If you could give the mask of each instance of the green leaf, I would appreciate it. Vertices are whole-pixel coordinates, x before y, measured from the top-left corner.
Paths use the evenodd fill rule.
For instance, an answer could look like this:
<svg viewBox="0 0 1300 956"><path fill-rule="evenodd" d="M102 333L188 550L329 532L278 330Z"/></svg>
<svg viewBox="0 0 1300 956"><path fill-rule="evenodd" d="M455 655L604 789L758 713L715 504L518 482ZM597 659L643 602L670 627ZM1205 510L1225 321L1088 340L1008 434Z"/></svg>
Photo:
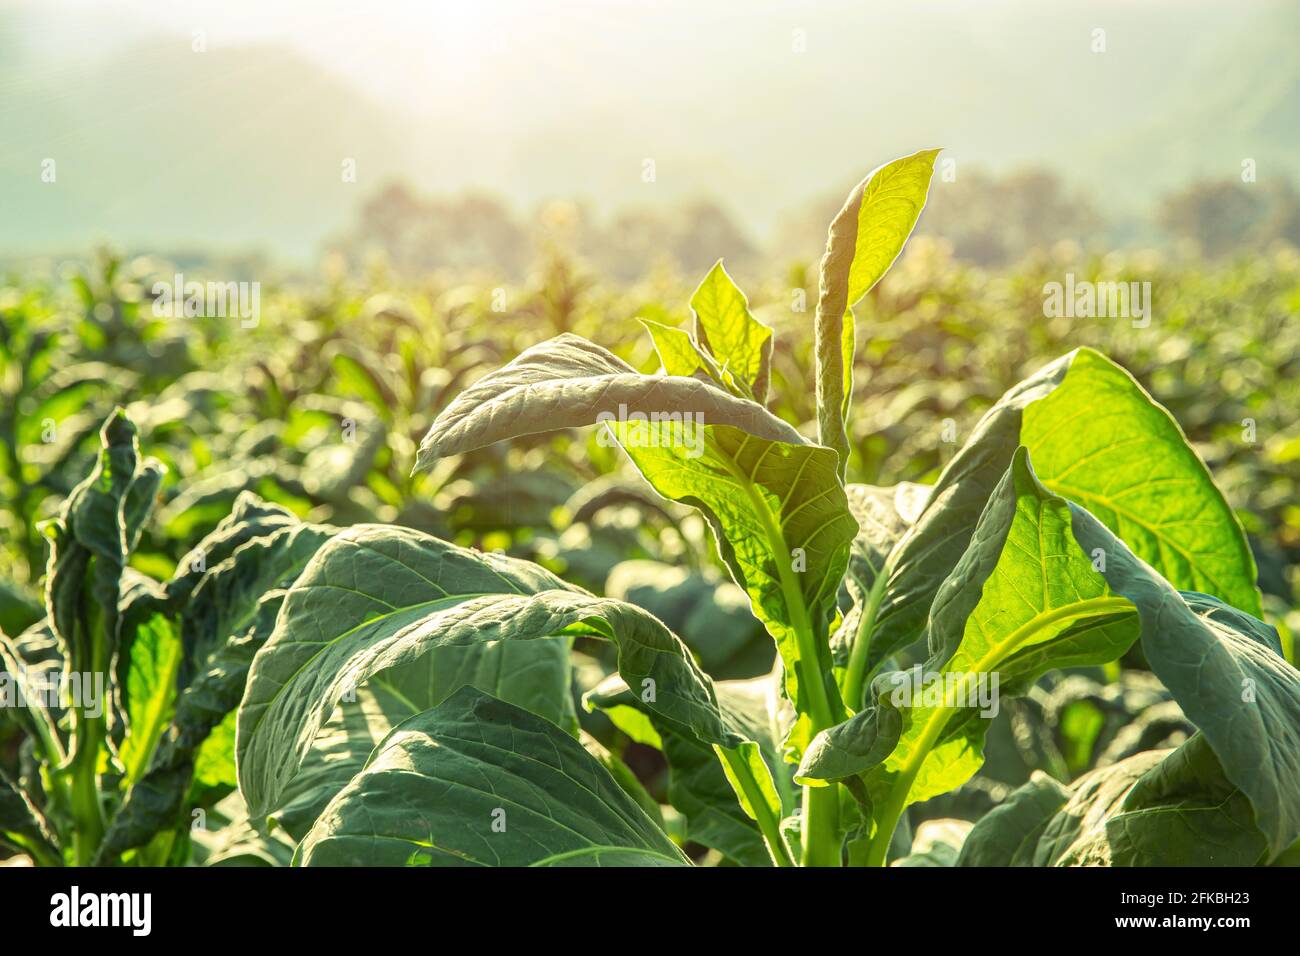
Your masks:
<svg viewBox="0 0 1300 956"><path fill-rule="evenodd" d="M1134 603L1140 616L1142 649L1150 668L1172 694L1186 716L1206 737L1228 780L1249 798L1272 859L1300 839L1300 794L1295 785L1295 768L1300 762L1300 673L1282 657L1276 629L1207 595L1180 593L1128 550L1101 523L1073 504L1075 539L1090 553L1103 552L1106 556L1105 578L1112 589Z"/></svg>
<svg viewBox="0 0 1300 956"><path fill-rule="evenodd" d="M211 732L195 752L193 778L195 783L205 788L237 788L234 757L236 714L233 709Z"/></svg>
<svg viewBox="0 0 1300 956"><path fill-rule="evenodd" d="M992 490L1001 479L1020 444L1030 448L1039 480L1049 489L1086 507L1144 560L1179 589L1206 592L1257 616L1261 613L1255 565L1240 524L1175 422L1125 370L1096 352L1082 348L1056 360L1006 393L976 426L967 442L943 471L920 516L894 548L887 561L888 575L870 628L867 679L876 666L920 635L935 593L964 551Z"/></svg>
<svg viewBox="0 0 1300 956"><path fill-rule="evenodd" d="M193 860L197 865L219 867L271 867L290 866L295 848L284 835L276 831L268 833L259 832L249 819L238 794L234 793L208 811L210 826L192 830Z"/></svg>
<svg viewBox="0 0 1300 956"><path fill-rule="evenodd" d="M1227 779L1249 798L1273 856L1300 838L1300 800L1288 782L1300 750L1300 675L1280 655L1280 644L1272 628L1206 595L1180 594L1084 508L1053 493L1035 479L1026 449L1020 449L977 526L970 548L939 591L931 613L929 672L999 676L1001 696L1018 693L1048 669L1098 663L1118 657L1138 634L1149 666L1212 746ZM800 778L838 780L863 771L874 803L893 809L955 788L979 769L987 721L959 701L910 706L889 694L897 675L882 675L873 685L873 703L847 722L818 737L800 767Z"/></svg>
<svg viewBox="0 0 1300 956"><path fill-rule="evenodd" d="M583 696L587 709L601 709L632 740L661 749L668 765L668 801L686 818L688 839L717 850L743 866L768 866L773 862L755 820L757 811L744 795L744 786L728 771L727 762L712 746L697 739L688 729L660 716L632 693L622 678L614 674ZM796 803L790 766L782 760L782 744L795 717L780 694L778 682L770 676L746 681L725 681L714 684L721 712L729 729L752 744L743 756L750 774L765 797L765 810L779 820L793 813Z"/></svg>
<svg viewBox="0 0 1300 956"><path fill-rule="evenodd" d="M852 543L844 586L852 602L851 609L830 641L836 665L847 666L855 650L861 659L857 664L860 673L870 673L881 660L881 645L877 643L873 655L870 635L862 632L874 624L877 609L887 582L887 562L891 553L924 508L930 491L930 487L909 482L903 482L889 488L849 483L845 488L850 510L860 528Z"/></svg>
<svg viewBox="0 0 1300 956"><path fill-rule="evenodd" d="M0 844L6 844L32 853L38 863L55 864L62 859L57 845L48 825L41 813L25 793L12 783L0 769Z"/></svg>
<svg viewBox="0 0 1300 956"><path fill-rule="evenodd" d="M1071 798L1071 788L1035 769L1030 780L1015 791L1001 804L991 810L978 821L967 836L955 866L1032 866L1039 838L1052 819Z"/></svg>
<svg viewBox="0 0 1300 956"><path fill-rule="evenodd" d="M664 829L664 822L660 805L651 795L635 774L620 757L612 753L595 738L584 731L579 734L579 739L584 748L634 801L659 828Z"/></svg>
<svg viewBox="0 0 1300 956"><path fill-rule="evenodd" d="M643 318L641 323L650 335L665 374L673 376L696 376L700 372L721 384L722 374L715 361L695 340L689 333L684 330Z"/></svg>
<svg viewBox="0 0 1300 956"><path fill-rule="evenodd" d="M972 827L969 821L958 819L934 819L923 822L917 830L909 854L890 864L897 867L952 867L956 865Z"/></svg>
<svg viewBox="0 0 1300 956"><path fill-rule="evenodd" d="M876 168L854 188L830 226L827 247L821 265L820 295L816 314L818 441L838 452L840 477L846 473L849 449L845 423L852 390L852 367L855 336L852 307L871 290L900 254L925 205L937 149L927 149Z"/></svg>
<svg viewBox="0 0 1300 956"><path fill-rule="evenodd" d="M288 586L303 570L311 558L337 530L331 526L295 522L277 525L235 547L227 557L215 564L210 564L182 607L180 625L186 653L181 682L188 683L196 668L221 648L231 636L243 632L258 612L260 598L271 590Z"/></svg>
<svg viewBox="0 0 1300 956"><path fill-rule="evenodd" d="M335 794L361 770L373 750L398 723L438 704L465 685L472 686L492 696L535 713L574 735L579 731L570 688L569 639L559 638L550 640L506 641L436 648L413 662L378 672L357 691L356 701L343 701L314 740L301 768L288 785L270 819L300 841Z"/></svg>
<svg viewBox="0 0 1300 956"><path fill-rule="evenodd" d="M498 555L473 552L406 528L361 525L346 530L323 547L289 592L273 634L254 660L238 719L237 761L241 788L255 821L274 809L340 699L376 672L415 661L432 650L497 641L529 640L583 632L617 643L620 672L635 686L653 687L656 709L685 724L704 739L729 745L737 743L721 722L708 678L699 671L680 642L657 619L630 605L595 597L568 585L536 565Z"/></svg>
<svg viewBox="0 0 1300 956"><path fill-rule="evenodd" d="M801 712L814 714L823 724L832 723L840 701L826 697L831 664L827 634L856 526L835 471L835 455L827 448L761 440L731 427L709 428L702 455L696 458L677 457L672 450L625 441L624 447L637 469L661 496L699 508L713 530L719 552L735 580L748 594L752 609L774 639L785 666L785 687ZM801 751L802 741L792 740L792 747Z"/></svg>
<svg viewBox="0 0 1300 956"><path fill-rule="evenodd" d="M671 413L703 415L702 421L711 425L729 425L759 437L796 444L805 444L798 432L754 402L731 395L723 389L688 376L643 376L610 352L567 332L523 351L515 360L487 375L459 395L439 414L421 444L414 471L425 470L442 457L459 454L515 437L595 424L607 415L615 419L635 413Z"/></svg>
<svg viewBox="0 0 1300 956"><path fill-rule="evenodd" d="M174 709L177 694L176 681L182 655L181 639L174 622L163 613L155 613L138 627L130 648L124 694L129 730L119 749L128 784L135 784L142 776Z"/></svg>
<svg viewBox="0 0 1300 956"><path fill-rule="evenodd" d="M366 768L331 803L298 849L301 865L508 866L596 865L665 866L688 865L686 858L577 740L539 717L466 686L442 704L403 723L377 748Z"/></svg>
<svg viewBox="0 0 1300 956"><path fill-rule="evenodd" d="M1093 350L1077 350L1061 387L1025 408L1020 441L1030 449L1038 477L1048 489L1084 507L1177 589L1207 593L1258 618L1262 612L1255 563L1240 523L1174 419L1124 369Z"/></svg>
<svg viewBox="0 0 1300 956"><path fill-rule="evenodd" d="M229 514L222 518L213 531L206 536L179 561L174 577L167 585L169 597L181 606L203 579L209 568L214 568L233 555L238 548L255 538L264 537L282 528L298 525L299 521L291 512L279 506L266 502L251 492L243 491L237 496Z"/></svg>
<svg viewBox="0 0 1300 956"><path fill-rule="evenodd" d="M271 634L284 594L282 588L292 582L335 529L301 522L279 509L250 496L241 496L230 521L225 521L201 543L169 584L165 600L142 604L146 612L162 609L139 628L129 650L133 663L143 636L146 660L152 660L164 648L185 653L181 659L167 658L167 673L151 683L162 695L148 711L154 718L138 729L134 722L121 748L128 767L126 800L109 828L98 859L107 863L128 849L144 845L163 828L174 825L194 778L208 785L225 782L229 772L216 749L222 742L206 747L209 736L238 705L254 655ZM179 623L176 644L162 644L153 631L173 629ZM143 618L143 612L126 611L123 619ZM137 698L128 676L128 702ZM171 721L158 724L160 715Z"/></svg>
<svg viewBox="0 0 1300 956"><path fill-rule="evenodd" d="M734 282L719 259L693 294L689 302L695 314L695 332L698 339L720 363L725 381L746 396L761 402L765 401L770 381L770 368L773 345L772 330L754 318L749 309L747 298Z"/></svg>
<svg viewBox="0 0 1300 956"><path fill-rule="evenodd" d="M269 816L271 821L297 843L302 840L329 803L364 767L375 747L399 724L420 711L409 702L390 692L383 685L368 685L357 690L354 700L344 700L316 737L300 769L285 788L276 808Z"/></svg>
<svg viewBox="0 0 1300 956"><path fill-rule="evenodd" d="M243 633L232 635L222 648L208 658L200 672L176 699L175 714L150 759L146 773L130 788L98 851L96 863L110 863L128 849L145 845L162 829L176 824L195 775L195 753L238 704L253 656L270 635L284 597L284 590L272 590L261 598L252 621Z"/></svg>
<svg viewBox="0 0 1300 956"><path fill-rule="evenodd" d="M1250 798L1228 781L1206 737L1198 734L1174 751L1149 751L1090 773L1076 782L1067 802L1045 823L1033 849L1033 864L1039 866L1254 866L1267 860L1267 841L1254 822Z"/></svg>
<svg viewBox="0 0 1300 956"><path fill-rule="evenodd" d="M1048 669L1102 663L1120 656L1138 636L1138 622L1129 601L1111 592L1072 537L1072 507L1036 482L1023 449L988 503L968 549L935 598L930 621L930 655L919 674L988 680L996 674L1000 696L1019 693ZM904 706L907 686L925 686L911 672L882 675L873 686L874 705L815 741L799 771L802 778L839 779L877 765L883 749L888 755L868 782L873 791L906 797L904 805L953 790L972 776L982 763L982 740L988 721L974 717L978 707L957 708L951 704ZM903 727L894 711L903 709Z"/></svg>

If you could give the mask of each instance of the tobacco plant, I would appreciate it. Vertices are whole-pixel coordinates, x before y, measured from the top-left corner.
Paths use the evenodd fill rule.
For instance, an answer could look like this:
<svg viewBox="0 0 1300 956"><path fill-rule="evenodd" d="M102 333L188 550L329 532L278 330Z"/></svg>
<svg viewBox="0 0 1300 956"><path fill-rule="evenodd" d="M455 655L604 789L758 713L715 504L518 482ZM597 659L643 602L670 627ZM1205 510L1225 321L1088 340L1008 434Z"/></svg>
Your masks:
<svg viewBox="0 0 1300 956"><path fill-rule="evenodd" d="M129 564L156 503L165 467L141 455L135 424L118 408L102 426L96 463L42 530L49 542L44 619L13 638L0 631L0 701L27 734L17 780L0 772L0 837L42 865L177 864L189 859L191 831L217 798L235 785L230 754L234 715L254 653L270 633L286 586L334 529L302 522L284 509L244 493L226 518L183 559L171 579L161 582Z"/></svg>
<svg viewBox="0 0 1300 956"><path fill-rule="evenodd" d="M301 864L678 865L689 862L662 826L658 808L620 761L579 732L568 702L567 643L579 635L614 644L618 673L585 696L636 741L661 748L670 767L669 800L687 820L687 836L742 864L878 866L908 853L907 807L957 788L979 771L988 719L961 699L898 696L901 660L922 660L926 673L968 681L996 673L1003 698L1025 693L1049 670L1105 664L1136 654L1163 683L1198 732L1176 749L1142 753L1067 784L1039 775L976 825L961 850L963 863L1263 863L1279 859L1300 834L1300 676L1282 657L1276 630L1263 623L1254 562L1239 523L1176 423L1126 371L1091 349L1071 351L1009 391L979 423L933 484L883 488L847 483L856 305L899 255L925 203L937 150L926 150L879 167L854 189L830 228L816 315L816 441L767 410L774 339L719 263L691 296L692 330L645 322L664 370L647 376L596 344L567 333L536 345L466 389L435 419L420 448L415 470L501 441L600 423L658 495L699 510L712 529L718 554L780 652L773 675L755 680L713 682L660 620L630 603L595 596L530 562L461 548L416 531L369 524L331 537L288 591L273 632L254 660L238 718L237 774L252 820L288 822Z"/></svg>

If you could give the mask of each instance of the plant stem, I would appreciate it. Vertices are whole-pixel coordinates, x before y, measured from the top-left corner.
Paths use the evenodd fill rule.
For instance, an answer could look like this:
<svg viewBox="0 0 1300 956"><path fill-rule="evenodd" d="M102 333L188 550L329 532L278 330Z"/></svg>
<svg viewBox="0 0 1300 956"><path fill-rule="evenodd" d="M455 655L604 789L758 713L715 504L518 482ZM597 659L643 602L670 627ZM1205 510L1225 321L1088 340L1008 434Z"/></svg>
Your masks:
<svg viewBox="0 0 1300 956"><path fill-rule="evenodd" d="M71 770L73 777L70 797L73 820L73 845L76 864L80 866L90 866L104 834L104 822L98 785L98 760L105 733L104 716L92 717L88 715L83 702L73 707L75 717L74 744ZM92 652L92 673L103 673L107 670L102 646L97 642Z"/></svg>
<svg viewBox="0 0 1300 956"><path fill-rule="evenodd" d="M841 865L841 855L839 835L839 785L817 787L803 786L802 865L812 867L836 867Z"/></svg>
<svg viewBox="0 0 1300 956"><path fill-rule="evenodd" d="M718 747L718 750L723 756L742 789L746 798L754 812L757 823L776 865L780 867L794 867L795 862L780 830L779 822L772 813L754 776L748 763L738 749Z"/></svg>
<svg viewBox="0 0 1300 956"><path fill-rule="evenodd" d="M861 709L865 682L868 653L880 605L883 598L889 573L883 566L876 575L854 638L842 685L842 696L846 706L855 711Z"/></svg>
<svg viewBox="0 0 1300 956"><path fill-rule="evenodd" d="M98 758L102 727L97 727L98 721L86 719L78 729L76 737L76 754L71 768L73 776L71 798L74 831L73 840L76 862L80 866L90 865L103 835L103 821L97 782Z"/></svg>

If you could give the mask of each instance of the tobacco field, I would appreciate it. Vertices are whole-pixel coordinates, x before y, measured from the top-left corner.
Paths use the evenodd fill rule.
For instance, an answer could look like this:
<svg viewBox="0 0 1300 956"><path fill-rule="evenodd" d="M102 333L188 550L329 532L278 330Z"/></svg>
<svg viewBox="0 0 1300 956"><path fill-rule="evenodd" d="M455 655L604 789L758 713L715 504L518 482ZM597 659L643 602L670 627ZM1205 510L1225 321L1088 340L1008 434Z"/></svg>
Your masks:
<svg viewBox="0 0 1300 956"><path fill-rule="evenodd" d="M1300 259L1292 251L1223 261L1074 259L1079 277L1150 280L1159 307L1145 328L1123 318L1045 318L1042 289L1065 269L1047 253L997 271L961 264L911 232L926 203L937 150L921 150L868 173L829 226L826 258L740 287L721 262L703 275L614 282L558 256L528 282L502 290L468 281L341 277L262 291L260 322L162 316L151 305L159 264L107 255L61 279L0 275L0 857L45 866L1272 866L1300 863L1300 321Z"/></svg>

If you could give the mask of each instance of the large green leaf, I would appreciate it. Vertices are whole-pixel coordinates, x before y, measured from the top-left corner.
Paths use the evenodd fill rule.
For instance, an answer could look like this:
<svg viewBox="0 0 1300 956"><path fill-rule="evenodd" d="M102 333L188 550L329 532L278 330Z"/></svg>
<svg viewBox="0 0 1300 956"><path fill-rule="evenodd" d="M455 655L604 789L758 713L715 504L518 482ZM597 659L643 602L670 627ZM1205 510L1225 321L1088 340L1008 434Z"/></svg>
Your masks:
<svg viewBox="0 0 1300 956"><path fill-rule="evenodd" d="M466 686L440 705L399 725L377 748L364 771L335 797L299 848L301 865L508 866L687 866L688 860L577 740L538 716Z"/></svg>
<svg viewBox="0 0 1300 956"><path fill-rule="evenodd" d="M1283 658L1276 629L1208 595L1180 593L1132 553L1089 513L1072 504L1075 538L1089 554L1106 554L1105 578L1112 589L1135 605L1140 616L1142 649L1151 669L1171 693L1187 717L1205 736L1227 780L1249 798L1272 859L1300 839L1300 789L1295 786L1296 767L1300 765L1300 673Z"/></svg>
<svg viewBox="0 0 1300 956"><path fill-rule="evenodd" d="M336 536L320 550L289 592L274 632L254 661L238 716L237 759L240 787L255 820L273 810L339 701L375 673L413 662L437 649L502 641L532 640L570 633L588 633L617 643L620 670L633 686L652 688L655 708L686 725L705 740L730 746L740 743L723 726L708 678L695 666L681 642L656 619L632 605L591 596L530 563L498 555L471 551L405 528L358 525Z"/></svg>
<svg viewBox="0 0 1300 956"><path fill-rule="evenodd" d="M1267 841L1255 824L1250 799L1228 781L1206 738L1198 734L1175 750L1148 751L1091 772L1068 787L1039 774L974 826L956 864L960 866L1248 866L1262 863L1267 857Z"/></svg>
<svg viewBox="0 0 1300 956"><path fill-rule="evenodd" d="M900 254L925 205L937 149L927 149L876 168L854 188L830 226L827 246L821 265L820 292L816 316L818 436L821 443L837 451L841 478L846 473L849 448L845 424L852 393L852 369L855 337L852 307L871 290Z"/></svg>
<svg viewBox="0 0 1300 956"><path fill-rule="evenodd" d="M973 827L962 846L956 866L1033 866L1039 838L1047 826L1071 797L1071 788L1040 771L1034 770L1030 780L1015 791L1002 803L988 812Z"/></svg>
<svg viewBox="0 0 1300 956"><path fill-rule="evenodd" d="M439 414L420 445L415 471L426 469L442 457L467 452L510 438L597 423L603 413L612 416L660 413L698 414L707 425L730 425L759 437L803 445L798 432L754 402L732 395L723 389L689 376L643 376L610 352L567 332L523 351L515 360L475 382Z"/></svg>
<svg viewBox="0 0 1300 956"><path fill-rule="evenodd" d="M1248 796L1272 854L1280 853L1300 835L1300 797L1288 783L1300 752L1300 675L1281 657L1275 632L1257 620L1204 594L1180 594L1084 508L1053 493L1035 478L1026 449L1020 449L981 518L970 547L936 596L930 622L930 657L923 670L939 674L999 676L1001 696L1018 693L1048 669L1114 660L1139 634L1148 663L1213 748L1228 780ZM799 776L810 780L843 779L864 772L872 801L894 809L956 788L979 769L986 722L973 707L950 701L912 706L890 693L898 675L881 675L873 685L871 704L847 722L819 736L804 759Z"/></svg>
<svg viewBox="0 0 1300 956"><path fill-rule="evenodd" d="M966 552L935 598L930 621L930 654L921 674L998 677L998 694L1016 693L1053 667L1103 663L1119 656L1138 636L1138 623L1130 602L1112 593L1072 537L1070 506L1036 482L1023 449L991 498ZM896 693L912 672L882 675L873 686L874 702L846 724L820 737L799 771L802 776L844 778L879 762L884 748L888 755L871 782L883 792L903 791L909 803L945 793L969 779L980 766L982 741L987 721L970 718L976 709L947 706L904 706Z"/></svg>
<svg viewBox="0 0 1300 956"><path fill-rule="evenodd" d="M787 693L803 713L810 713L824 726L839 710L839 699L827 697L831 667L827 634L856 525L835 472L835 454L826 448L763 440L730 427L710 427L702 456L692 459L678 457L669 450L625 443L625 450L643 476L662 496L699 508L713 529L719 552L736 582L748 593L753 611L775 640L784 664ZM800 750L803 744L795 739L794 750Z"/></svg>
<svg viewBox="0 0 1300 956"><path fill-rule="evenodd" d="M296 840L301 840L331 799L362 769L374 748L399 723L438 704L465 685L539 715L574 735L578 732L570 686L569 639L559 638L551 640L505 641L436 648L415 661L374 674L357 693L355 701L344 700L314 740L300 770L290 782L271 818Z"/></svg>
<svg viewBox="0 0 1300 956"><path fill-rule="evenodd" d="M862 688L882 661L920 636L936 591L965 551L980 514L1020 444L1031 449L1038 477L1047 488L1086 507L1143 559L1178 588L1209 593L1256 616L1261 612L1255 565L1240 524L1176 423L1125 370L1094 351L1082 348L1058 359L1006 393L976 426L967 442L943 471L923 511L894 548L868 605L874 609L862 628L870 643L859 651L863 661L845 692L851 707L860 702L852 689Z"/></svg>
<svg viewBox="0 0 1300 956"><path fill-rule="evenodd" d="M1250 798L1227 780L1211 746L1199 734L1174 751L1146 752L1087 776L1075 785L1075 795L1050 822L1038 841L1035 865L1201 866L1251 866L1268 858L1267 840L1255 825Z"/></svg>

